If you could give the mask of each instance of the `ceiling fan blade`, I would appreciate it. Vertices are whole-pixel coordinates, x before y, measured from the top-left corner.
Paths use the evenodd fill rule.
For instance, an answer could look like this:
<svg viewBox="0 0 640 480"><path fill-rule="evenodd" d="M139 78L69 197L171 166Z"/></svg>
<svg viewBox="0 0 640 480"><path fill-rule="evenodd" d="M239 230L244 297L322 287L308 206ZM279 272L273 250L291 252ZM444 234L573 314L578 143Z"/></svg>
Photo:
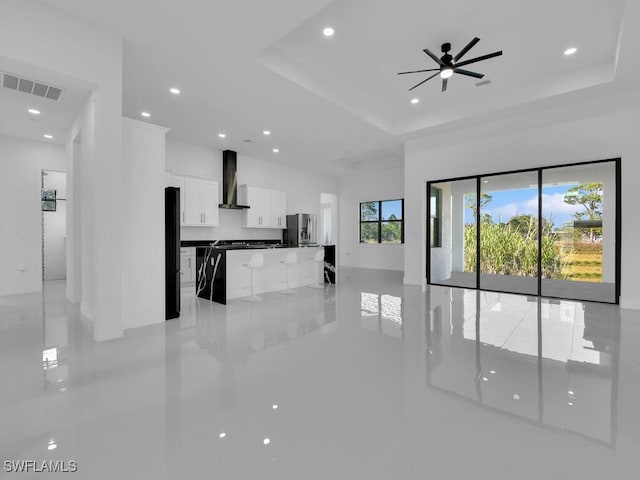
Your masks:
<svg viewBox="0 0 640 480"><path fill-rule="evenodd" d="M398 72L397 74L399 75L408 74L418 73L427 72L438 71L441 69L437 68L435 69L429 69L413 71Z"/></svg>
<svg viewBox="0 0 640 480"><path fill-rule="evenodd" d="M442 92L445 92L447 90L448 80L449 79L443 79L442 86Z"/></svg>
<svg viewBox="0 0 640 480"><path fill-rule="evenodd" d="M456 62L461 58L472 48L480 41L480 39L476 37L466 45L454 58L454 62Z"/></svg>
<svg viewBox="0 0 640 480"><path fill-rule="evenodd" d="M428 49L426 49L426 48L422 50L441 66L445 65L443 63L438 56L437 56L432 52Z"/></svg>
<svg viewBox="0 0 640 480"><path fill-rule="evenodd" d="M409 89L409 91L410 91L416 88L434 77L439 75L439 71L438 73L436 73L424 80Z"/></svg>
<svg viewBox="0 0 640 480"><path fill-rule="evenodd" d="M454 68L454 72L459 74L481 79L484 77L484 76L485 75L474 72L457 68Z"/></svg>
<svg viewBox="0 0 640 480"><path fill-rule="evenodd" d="M499 51L489 54L485 55L468 60L455 64L455 68L470 64L502 55L503 51Z"/></svg>

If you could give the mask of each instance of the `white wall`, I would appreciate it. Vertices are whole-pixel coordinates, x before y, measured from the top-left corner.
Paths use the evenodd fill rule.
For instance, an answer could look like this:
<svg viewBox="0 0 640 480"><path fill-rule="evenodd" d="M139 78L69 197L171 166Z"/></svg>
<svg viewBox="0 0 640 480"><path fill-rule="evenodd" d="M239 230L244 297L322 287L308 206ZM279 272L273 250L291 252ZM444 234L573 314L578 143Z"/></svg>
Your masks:
<svg viewBox="0 0 640 480"><path fill-rule="evenodd" d="M238 184L246 184L287 192L287 213L320 213L321 192L337 193L338 187L336 178L287 167L258 159L247 157L239 153L237 162ZM222 150L198 146L181 142L168 138L166 144L166 160L167 170L174 173L216 180L219 184L219 203L222 203ZM182 227L182 240L219 239L225 240L236 239L282 239L282 229L254 229L242 228L243 211L220 209L220 227Z"/></svg>
<svg viewBox="0 0 640 480"><path fill-rule="evenodd" d="M44 189L52 190L56 190L56 210L42 212L43 216L43 242L44 280L60 280L66 278L66 173L54 171L44 171L42 182Z"/></svg>
<svg viewBox="0 0 640 480"><path fill-rule="evenodd" d="M0 215L0 296L42 291L42 234L40 194L41 186L41 173L42 169L65 170L66 154L64 147L48 144L0 136Z"/></svg>
<svg viewBox="0 0 640 480"><path fill-rule="evenodd" d="M67 137L68 172L68 265L69 287L67 295L74 302L81 296L81 311L93 321L94 337L99 340L122 336L122 299L121 292L123 243L119 233L123 230L121 192L123 185L121 131L122 91L122 38L117 35L104 32L95 26L62 14L57 10L36 2L27 2L20 0L3 0L0 18L0 55L45 70L70 77L94 91L72 126ZM74 162L73 141L80 132L82 136L81 169ZM75 278L80 257L82 261L82 284L78 285ZM76 195L77 177L81 170L82 197ZM76 221L80 214L81 222Z"/></svg>
<svg viewBox="0 0 640 480"><path fill-rule="evenodd" d="M387 200L404 198L404 168L394 168L344 177L340 179L339 212L339 220L338 265L343 266L403 271L404 267L404 245L392 244L360 244L359 239L359 204L366 201ZM405 212L407 206L405 200Z"/></svg>
<svg viewBox="0 0 640 480"><path fill-rule="evenodd" d="M472 128L460 129L453 134L419 139L407 142L405 146L405 242L405 283L425 286L426 224L426 181L534 167L622 157L622 259L621 306L640 309L640 255L636 247L640 234L636 202L637 180L640 176L640 96L636 90L625 94L610 95L605 98L594 98L576 105L563 106Z"/></svg>
<svg viewBox="0 0 640 480"><path fill-rule="evenodd" d="M122 291L123 303L123 314L122 327L126 329L165 321L165 226L164 191L166 164L165 159L165 134L167 129L125 118L123 122L123 153L125 182L122 194L124 225L122 236L124 241Z"/></svg>

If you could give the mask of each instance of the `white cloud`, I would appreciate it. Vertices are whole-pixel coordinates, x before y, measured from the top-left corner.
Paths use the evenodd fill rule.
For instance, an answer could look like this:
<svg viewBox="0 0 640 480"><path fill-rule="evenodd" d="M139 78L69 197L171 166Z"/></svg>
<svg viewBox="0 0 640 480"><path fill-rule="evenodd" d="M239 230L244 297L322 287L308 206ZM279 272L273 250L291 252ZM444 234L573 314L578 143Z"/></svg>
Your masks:
<svg viewBox="0 0 640 480"><path fill-rule="evenodd" d="M543 206L543 214L546 218L551 214L555 217L561 215L572 215L577 212L581 211L584 207L580 205L572 205L564 202L564 194L560 193L556 193L552 195L547 195L543 194L542 202Z"/></svg>
<svg viewBox="0 0 640 480"><path fill-rule="evenodd" d="M543 216L548 219L551 217L555 224L558 220L565 221L567 217L571 217L575 213L580 211L584 208L579 205L571 205L564 202L564 194L560 193L555 193L551 195L546 194L542 194ZM500 221L504 222L514 216L524 214L537 216L538 208L538 203L537 196L530 199L519 202L512 202L505 205L492 208L485 209L485 212L490 214L495 221Z"/></svg>

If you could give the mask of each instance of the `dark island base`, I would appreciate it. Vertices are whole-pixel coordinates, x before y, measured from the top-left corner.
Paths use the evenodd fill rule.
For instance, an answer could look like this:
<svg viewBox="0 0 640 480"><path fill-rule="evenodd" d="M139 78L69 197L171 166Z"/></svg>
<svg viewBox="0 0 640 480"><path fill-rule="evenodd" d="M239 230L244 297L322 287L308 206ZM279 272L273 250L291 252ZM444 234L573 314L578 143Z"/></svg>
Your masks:
<svg viewBox="0 0 640 480"><path fill-rule="evenodd" d="M196 277L196 296L222 304L226 304L226 250L209 247L196 247L196 266L197 270Z"/></svg>
<svg viewBox="0 0 640 480"><path fill-rule="evenodd" d="M336 249L335 245L324 245L324 250L325 254L324 259L324 283L332 284L336 284L336 261L335 257Z"/></svg>

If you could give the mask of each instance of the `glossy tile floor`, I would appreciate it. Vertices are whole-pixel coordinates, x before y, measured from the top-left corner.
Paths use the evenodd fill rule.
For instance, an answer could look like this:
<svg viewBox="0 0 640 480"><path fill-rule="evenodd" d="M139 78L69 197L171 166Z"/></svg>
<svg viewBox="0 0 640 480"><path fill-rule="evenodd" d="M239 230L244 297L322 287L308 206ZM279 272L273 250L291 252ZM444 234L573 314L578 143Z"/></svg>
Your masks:
<svg viewBox="0 0 640 480"><path fill-rule="evenodd" d="M267 295L261 303L232 302L225 307L184 294L181 319L130 331L121 339L98 343L63 297L64 283L47 283L44 294L0 298L0 454L2 478L155 479L198 478L231 479L637 479L640 449L640 313L605 305L548 301L519 296L436 287L426 294L401 284L401 274L343 268L338 286L323 290L299 289L297 296ZM77 473L6 473L7 461L77 461Z"/></svg>

